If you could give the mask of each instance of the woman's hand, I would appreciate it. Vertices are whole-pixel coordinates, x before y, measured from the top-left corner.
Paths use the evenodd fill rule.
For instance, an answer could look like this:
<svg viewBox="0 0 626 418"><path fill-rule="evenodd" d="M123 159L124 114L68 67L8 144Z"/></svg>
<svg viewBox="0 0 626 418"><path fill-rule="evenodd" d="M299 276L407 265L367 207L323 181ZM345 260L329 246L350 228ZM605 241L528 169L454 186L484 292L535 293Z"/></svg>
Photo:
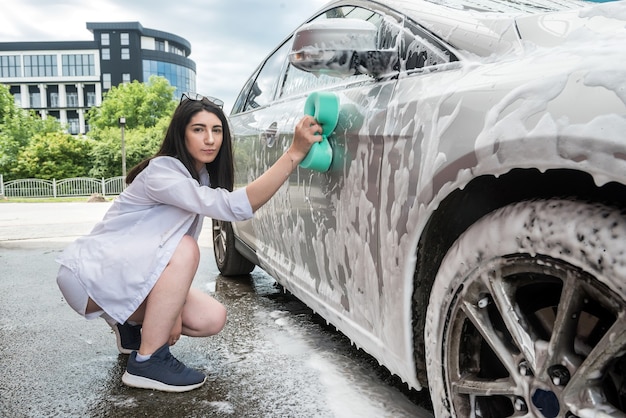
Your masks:
<svg viewBox="0 0 626 418"><path fill-rule="evenodd" d="M293 141L287 152L296 164L301 162L306 156L313 144L322 140L322 126L311 116L305 115L298 123L295 127Z"/></svg>
<svg viewBox="0 0 626 418"><path fill-rule="evenodd" d="M306 156L313 144L322 140L322 127L312 116L306 115L297 123L294 132L293 140L288 150L264 173L246 187L247 195L253 211L257 210L269 200L289 177L299 164Z"/></svg>

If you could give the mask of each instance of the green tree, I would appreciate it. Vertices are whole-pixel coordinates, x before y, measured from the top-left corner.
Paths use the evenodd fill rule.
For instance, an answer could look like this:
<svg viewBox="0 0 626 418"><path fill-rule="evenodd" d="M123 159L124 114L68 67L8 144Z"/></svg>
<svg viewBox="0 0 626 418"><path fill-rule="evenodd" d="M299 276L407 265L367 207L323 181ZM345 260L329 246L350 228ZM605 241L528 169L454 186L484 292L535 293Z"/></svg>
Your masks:
<svg viewBox="0 0 626 418"><path fill-rule="evenodd" d="M110 177L122 175L121 154L121 131L119 125L119 117L126 118L125 133L126 166L128 170L142 160L155 154L163 139L169 122L177 104L173 97L174 89L164 77L151 76L148 83L133 82L114 87L105 95L101 107L90 110L88 114L88 119L91 130L88 135L95 140L92 150L92 164L89 174L94 177Z"/></svg>
<svg viewBox="0 0 626 418"><path fill-rule="evenodd" d="M167 79L152 75L147 83L141 83L135 80L131 83L122 84L116 87L112 87L105 95L101 107L93 108L88 112L88 121L92 130L103 130L107 128L119 128L119 117L124 117L126 121L126 128L130 130L139 127L154 127L163 116L171 116L176 106L173 96L175 88L170 85Z"/></svg>
<svg viewBox="0 0 626 418"><path fill-rule="evenodd" d="M75 137L69 134L60 132L56 132L35 135L26 147L19 150L16 163L10 168L14 178L37 178L44 179L78 177L88 176L88 168L90 164L90 158L93 141L80 137Z"/></svg>
<svg viewBox="0 0 626 418"><path fill-rule="evenodd" d="M92 167L89 173L90 176L98 178L102 177L106 178L122 175L121 140L121 133L119 128L106 128L98 132L91 151L92 155ZM125 131L126 166L128 171L135 165L144 159L154 155L158 150L162 142L170 120L170 116L164 116L152 127L140 127Z"/></svg>
<svg viewBox="0 0 626 418"><path fill-rule="evenodd" d="M0 172L6 180L35 177L44 179L82 176L109 177L121 175L121 144L119 118L125 117L126 164L128 169L143 159L154 154L158 149L176 104L173 98L174 89L165 78L154 76L146 83L133 82L114 87L106 94L100 108L92 108L87 116L91 131L87 134L91 141L65 134L60 124L52 118L42 119L37 115L15 106L14 99L6 86L0 85Z"/></svg>
<svg viewBox="0 0 626 418"><path fill-rule="evenodd" d="M14 172L15 165L20 151L29 144L32 138L37 134L44 135L48 133L61 132L62 130L60 123L53 118L49 118L42 120L38 115L33 112L29 112L15 105L14 98L11 94L7 86L0 85L0 174L3 174L5 180L15 179Z"/></svg>

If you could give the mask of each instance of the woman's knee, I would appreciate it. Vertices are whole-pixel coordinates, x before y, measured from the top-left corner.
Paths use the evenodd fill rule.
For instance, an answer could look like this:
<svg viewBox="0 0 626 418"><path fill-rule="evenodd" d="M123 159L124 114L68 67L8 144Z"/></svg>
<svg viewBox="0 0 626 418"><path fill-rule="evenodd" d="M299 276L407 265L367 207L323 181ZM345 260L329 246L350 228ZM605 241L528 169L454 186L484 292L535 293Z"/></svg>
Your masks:
<svg viewBox="0 0 626 418"><path fill-rule="evenodd" d="M226 323L227 317L227 311L224 305L220 304L216 310L214 323L211 335L219 333L224 327Z"/></svg>
<svg viewBox="0 0 626 418"><path fill-rule="evenodd" d="M224 328L227 317L227 311L224 305L204 292L191 288L187 300L183 309L183 325L186 330L186 335L202 337L214 335L218 333Z"/></svg>
<svg viewBox="0 0 626 418"><path fill-rule="evenodd" d="M220 303L216 301L211 307L210 312L207 316L205 316L202 324L198 324L199 331L202 336L211 336L219 333L224 327L226 323L227 317L227 311L225 307Z"/></svg>

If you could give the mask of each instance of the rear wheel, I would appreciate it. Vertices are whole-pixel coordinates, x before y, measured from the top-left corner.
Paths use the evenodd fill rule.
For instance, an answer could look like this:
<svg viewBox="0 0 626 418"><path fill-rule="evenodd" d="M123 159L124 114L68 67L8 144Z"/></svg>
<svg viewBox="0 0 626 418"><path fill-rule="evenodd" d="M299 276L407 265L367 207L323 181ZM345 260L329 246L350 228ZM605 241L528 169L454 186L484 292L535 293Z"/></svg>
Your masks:
<svg viewBox="0 0 626 418"><path fill-rule="evenodd" d="M240 254L235 247L235 238L231 223L225 221L213 220L213 245L215 258L218 269L223 276L228 276L247 275L254 269L255 265Z"/></svg>
<svg viewBox="0 0 626 418"><path fill-rule="evenodd" d="M626 246L626 220L619 211L600 205L561 200L517 203L493 212L468 229L448 252L436 277L427 313L425 333L428 380L436 416L508 417L512 416L565 417L599 416L626 417Z"/></svg>

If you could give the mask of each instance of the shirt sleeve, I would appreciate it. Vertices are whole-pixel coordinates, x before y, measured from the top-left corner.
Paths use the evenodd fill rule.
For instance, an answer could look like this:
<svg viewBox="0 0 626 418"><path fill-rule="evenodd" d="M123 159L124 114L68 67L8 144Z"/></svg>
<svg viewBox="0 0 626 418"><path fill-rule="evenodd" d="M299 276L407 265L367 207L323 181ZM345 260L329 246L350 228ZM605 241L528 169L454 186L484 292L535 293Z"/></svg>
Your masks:
<svg viewBox="0 0 626 418"><path fill-rule="evenodd" d="M180 161L171 157L158 157L151 160L147 167L141 174L145 176L144 180L147 196L157 202L178 207L185 210L215 219L227 221L239 221L253 218L253 212L245 188L238 189L232 192L218 188L214 189L206 186L201 186L190 174Z"/></svg>

